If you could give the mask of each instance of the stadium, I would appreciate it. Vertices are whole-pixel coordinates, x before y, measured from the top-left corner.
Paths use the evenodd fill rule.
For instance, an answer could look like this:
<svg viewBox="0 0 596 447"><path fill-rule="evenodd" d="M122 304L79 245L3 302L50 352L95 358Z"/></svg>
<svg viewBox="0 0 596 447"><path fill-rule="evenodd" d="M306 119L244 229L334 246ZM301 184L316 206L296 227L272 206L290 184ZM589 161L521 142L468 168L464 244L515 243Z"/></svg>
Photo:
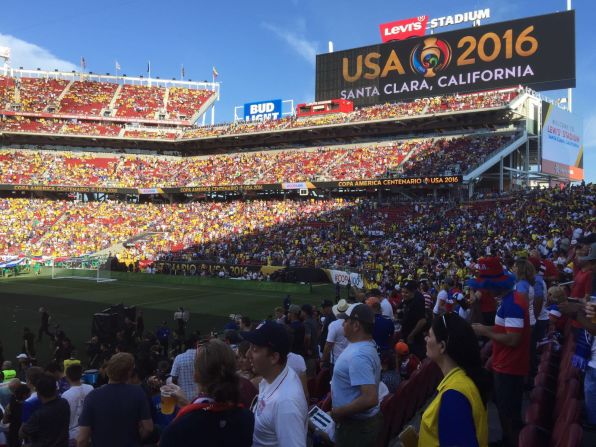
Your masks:
<svg viewBox="0 0 596 447"><path fill-rule="evenodd" d="M28 379L37 366L56 374L58 385L82 386L64 371L74 362L84 370L83 380L101 390L117 382L112 361L127 352L136 363L133 375L153 402L151 430L136 427L132 445L174 445L193 445L182 424L192 405L239 403L238 397L220 402L196 373L195 395L177 395L176 416L165 421L164 385L182 387L178 359L191 351L190 367L206 375L198 358L220 347L216 338L233 347L239 376L257 402L248 442L235 430L211 445L350 445L393 446L460 445L581 446L595 443L594 275L595 185L585 181L582 119L571 111L571 89L576 87L575 10L485 24L486 10L440 18L443 24L471 21L475 25L444 29L426 16L380 25L382 43L316 55L314 101L256 100L234 108L234 121L216 123L215 112L227 92L214 66L211 82L161 78L148 76L103 75L87 71L84 57L77 72L12 66L11 48L0 46L0 198L0 360L3 364L2 407L18 405L9 391L10 378L27 384L45 406L58 398ZM273 324L284 328L290 344L279 371L291 371L289 353L301 358L305 368L292 376L303 380L307 411L287 416L292 437L263 429L264 393L274 381L255 353L263 330ZM368 382L348 381L357 391L338 390L342 366L329 335L335 318L344 319L346 352L363 340L374 341L378 366L373 405L361 404ZM93 399L86 399L82 415L68 425L70 445L112 445L86 409ZM473 437L445 429L446 413L462 408L434 396L452 385L466 400ZM20 436L31 441L48 434L19 418ZM0 445L23 445L10 433L12 421L0 431ZM448 381L455 369L461 372L476 391ZM485 398L478 376L493 377ZM549 91L567 89L565 101L548 96ZM277 334L268 346L271 356L280 339ZM407 355L419 364L410 372ZM419 301L421 317L411 321ZM389 321L390 335L378 331ZM362 320L372 314L370 329ZM466 369L477 358L478 369Z"/></svg>

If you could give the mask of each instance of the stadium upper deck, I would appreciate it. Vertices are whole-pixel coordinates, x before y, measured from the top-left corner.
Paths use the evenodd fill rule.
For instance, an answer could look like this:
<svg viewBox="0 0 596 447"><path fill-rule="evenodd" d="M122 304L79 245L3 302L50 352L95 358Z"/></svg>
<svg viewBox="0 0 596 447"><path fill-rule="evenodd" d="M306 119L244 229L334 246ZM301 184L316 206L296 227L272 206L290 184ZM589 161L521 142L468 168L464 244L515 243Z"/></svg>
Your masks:
<svg viewBox="0 0 596 447"><path fill-rule="evenodd" d="M326 129L333 125L333 134L339 134L342 130L372 123L382 123L388 120L412 120L446 114L501 110L506 107L519 95L520 89L510 89L464 95L455 95L361 108L349 113L303 118L289 117L274 121L250 123L240 122L215 126L187 126L215 100L214 92L203 89L143 86L77 79L29 78L14 78L0 75L0 132L7 143L39 142L38 136L45 138L49 135L66 145L89 145L89 140L98 141L105 146L129 147L150 142L176 142L180 145L209 146L227 144L244 144L251 135L267 133L305 135L312 129Z"/></svg>
<svg viewBox="0 0 596 447"><path fill-rule="evenodd" d="M48 72L21 70L0 71L0 114L5 117L13 117L25 126L21 131L31 131L28 123L43 120L54 119L67 121L78 120L94 122L113 122L123 126L123 123L140 123L150 126L158 123L173 126L188 126L194 123L216 97L213 84L182 81L145 80L140 78L128 78L124 76L101 76L79 73ZM17 125L13 130L22 129Z"/></svg>

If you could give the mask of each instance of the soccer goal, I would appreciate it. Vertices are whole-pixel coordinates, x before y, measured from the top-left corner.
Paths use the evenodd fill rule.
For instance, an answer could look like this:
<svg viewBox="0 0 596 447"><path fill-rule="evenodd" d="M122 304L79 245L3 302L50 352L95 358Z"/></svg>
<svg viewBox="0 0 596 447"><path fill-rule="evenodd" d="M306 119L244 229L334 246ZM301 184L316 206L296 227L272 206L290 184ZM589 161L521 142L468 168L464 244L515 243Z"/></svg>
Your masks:
<svg viewBox="0 0 596 447"><path fill-rule="evenodd" d="M111 263L109 258L103 257L83 256L85 257L59 258L55 258L52 263L52 279L77 279L94 281L99 283L117 281L111 275Z"/></svg>

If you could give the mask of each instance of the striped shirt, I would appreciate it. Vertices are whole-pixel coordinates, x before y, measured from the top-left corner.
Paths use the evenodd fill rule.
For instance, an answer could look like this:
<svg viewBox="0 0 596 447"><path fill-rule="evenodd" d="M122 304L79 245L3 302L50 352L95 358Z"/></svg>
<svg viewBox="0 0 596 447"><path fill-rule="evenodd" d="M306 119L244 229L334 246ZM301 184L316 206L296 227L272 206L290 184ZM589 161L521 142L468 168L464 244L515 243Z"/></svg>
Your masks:
<svg viewBox="0 0 596 447"><path fill-rule="evenodd" d="M181 354L177 355L173 363L170 375L177 378L177 383L183 391L187 399L191 400L198 396L198 387L194 380L194 366L196 351L196 349L188 349L187 351Z"/></svg>
<svg viewBox="0 0 596 447"><path fill-rule="evenodd" d="M494 371L502 374L519 375L524 376L528 374L529 370L530 336L529 309L527 300L520 294L516 292L509 292L502 300L496 314L494 329L494 333L521 333L522 337L521 341L517 346L513 347L507 346L497 341L493 341L493 358L492 363Z"/></svg>

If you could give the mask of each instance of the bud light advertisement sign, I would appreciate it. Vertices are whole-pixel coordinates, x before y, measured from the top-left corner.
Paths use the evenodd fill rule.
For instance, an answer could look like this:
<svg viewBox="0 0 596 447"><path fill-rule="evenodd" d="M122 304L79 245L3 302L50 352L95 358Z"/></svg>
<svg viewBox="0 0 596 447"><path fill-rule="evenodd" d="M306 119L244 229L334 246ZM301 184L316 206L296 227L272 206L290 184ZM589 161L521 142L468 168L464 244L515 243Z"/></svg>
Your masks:
<svg viewBox="0 0 596 447"><path fill-rule="evenodd" d="M244 117L245 121L249 122L262 121L277 120L282 117L282 99L274 99L276 100L263 101L244 104Z"/></svg>

